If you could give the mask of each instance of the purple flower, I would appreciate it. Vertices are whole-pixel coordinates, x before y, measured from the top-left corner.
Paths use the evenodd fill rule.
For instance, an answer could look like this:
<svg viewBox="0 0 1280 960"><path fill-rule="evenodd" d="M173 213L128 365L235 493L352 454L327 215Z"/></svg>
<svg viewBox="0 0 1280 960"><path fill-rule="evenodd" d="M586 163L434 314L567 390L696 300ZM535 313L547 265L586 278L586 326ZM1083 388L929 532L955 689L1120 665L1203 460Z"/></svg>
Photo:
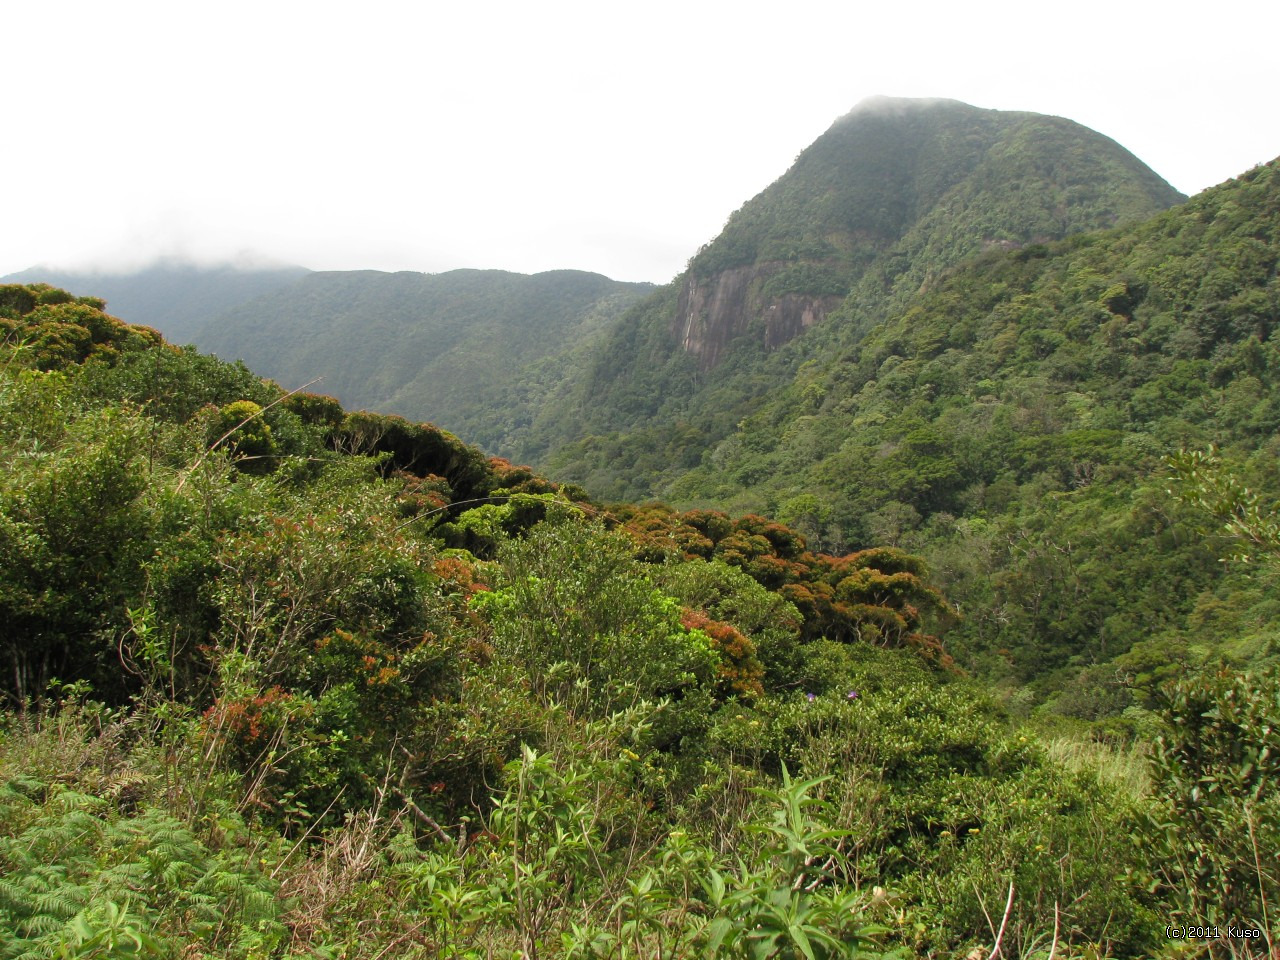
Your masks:
<svg viewBox="0 0 1280 960"><path fill-rule="evenodd" d="M811 692L806 693L806 698L809 702L813 702L816 698L815 694Z"/></svg>
<svg viewBox="0 0 1280 960"><path fill-rule="evenodd" d="M858 699L859 695L858 691L850 691L847 695L847 699L853 700Z"/></svg>

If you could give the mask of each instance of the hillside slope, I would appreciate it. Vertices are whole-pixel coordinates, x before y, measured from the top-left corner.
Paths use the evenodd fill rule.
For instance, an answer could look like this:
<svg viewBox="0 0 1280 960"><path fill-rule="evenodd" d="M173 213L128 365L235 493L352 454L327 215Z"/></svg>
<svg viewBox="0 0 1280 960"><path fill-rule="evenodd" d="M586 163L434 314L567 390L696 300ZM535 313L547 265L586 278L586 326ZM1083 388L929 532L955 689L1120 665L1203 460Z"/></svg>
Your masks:
<svg viewBox="0 0 1280 960"><path fill-rule="evenodd" d="M846 294L864 278L874 280L873 290L911 294L938 271L989 248L1038 242L1143 218L1184 198L1121 146L1069 120L1026 113L983 110L954 101L874 98L860 104L799 155L790 171L731 216L722 233L694 257L684 278L673 331L704 368L713 367L733 340L757 326L767 346L778 346L826 316L832 298Z"/></svg>
<svg viewBox="0 0 1280 960"><path fill-rule="evenodd" d="M688 464L678 449L687 433L719 441L768 394L785 386L799 364L824 354L836 343L852 342L889 311L907 303L953 266L990 249L1013 248L1142 219L1181 201L1181 196L1135 157L1107 138L1063 118L979 109L958 102L877 99L861 104L804 151L786 174L731 216L721 235L693 257L686 272L628 313L602 346L576 389L577 420L547 421L526 451L605 495L643 497L658 489L645 478L671 478ZM617 448L601 440L616 431L645 436L644 445L663 466L636 458L617 460Z"/></svg>
<svg viewBox="0 0 1280 960"><path fill-rule="evenodd" d="M1245 659L1274 654L1278 642L1265 579L1218 563L1214 545L1179 535L1165 458L1183 448L1220 447L1265 498L1280 495L1274 440L1280 425L1280 279L1280 164L1273 162L1139 225L989 256L951 275L854 344L799 368L790 383L703 454L699 464L659 492L674 502L766 510L828 546L886 541L924 554L968 616L952 642L986 671L1010 670L1048 695L1086 675L1111 683L1063 698L1062 709L1093 717L1123 710L1130 695L1114 684L1117 661L1137 671L1227 642ZM1136 644L1148 651L1132 662L1122 660Z"/></svg>
<svg viewBox="0 0 1280 960"><path fill-rule="evenodd" d="M244 267L232 265L205 266L187 262L162 260L139 270L119 273L54 270L38 267L0 278L0 283L15 284L46 283L78 295L105 299L113 313L132 323L152 327L174 343L193 343L198 331L212 319L246 302L295 283L309 272L303 267Z"/></svg>
<svg viewBox="0 0 1280 960"><path fill-rule="evenodd" d="M225 357L242 359L258 372L293 387L323 376L319 389L336 396L347 406L378 410L430 421L464 434L493 453L506 454L548 388L565 375L567 356L582 348L595 333L652 288L646 284L625 283L582 271L552 271L530 276L494 270L457 270L440 274L365 271L312 273L297 285L251 301L206 324L196 335L200 346Z"/></svg>
<svg viewBox="0 0 1280 960"><path fill-rule="evenodd" d="M1274 675L1184 670L1128 720L1143 741L1119 749L1018 724L992 699L988 683L962 677L927 630L954 620L917 557L887 547L838 556L813 553L795 531L762 517L591 503L573 490L484 454L434 426L344 409L329 397L297 393L102 313L103 301L44 286L0 286L0 773L0 956L222 956L546 956L687 956L818 955L831 959L981 955L994 936L1016 956L1164 957L1171 927L1210 917L1245 918L1236 937L1278 942L1268 905L1280 899L1274 864L1280 843L1280 683ZM1273 193L1274 177L1238 204L1201 209L1225 259L1275 269L1245 238L1269 242L1268 225L1243 211ZM988 904L1007 896L1000 935L993 933ZM1258 549L1280 556L1274 522ZM1032 571L1051 590L1055 567Z"/></svg>

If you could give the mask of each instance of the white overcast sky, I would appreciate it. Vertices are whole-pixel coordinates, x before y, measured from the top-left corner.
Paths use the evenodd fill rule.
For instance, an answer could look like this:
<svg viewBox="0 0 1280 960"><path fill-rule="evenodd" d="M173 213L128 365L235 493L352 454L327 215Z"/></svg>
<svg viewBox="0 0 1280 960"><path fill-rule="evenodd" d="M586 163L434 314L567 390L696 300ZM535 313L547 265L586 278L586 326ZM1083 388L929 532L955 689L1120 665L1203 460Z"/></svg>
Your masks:
<svg viewBox="0 0 1280 960"><path fill-rule="evenodd" d="M129 268L161 255L220 261L258 257L320 269L442 270L484 266L526 272L573 267L628 280L668 281L736 208L782 174L800 151L866 96L950 97L988 108L1027 110L1070 117L1121 142L1184 193L1194 193L1280 155L1277 79L1280 3L1258 1L1203 4L1125 0L912 3L724 2L465 2L234 0L12 0L0 15L0 110L6 134L0 146L0 275L31 266Z"/></svg>

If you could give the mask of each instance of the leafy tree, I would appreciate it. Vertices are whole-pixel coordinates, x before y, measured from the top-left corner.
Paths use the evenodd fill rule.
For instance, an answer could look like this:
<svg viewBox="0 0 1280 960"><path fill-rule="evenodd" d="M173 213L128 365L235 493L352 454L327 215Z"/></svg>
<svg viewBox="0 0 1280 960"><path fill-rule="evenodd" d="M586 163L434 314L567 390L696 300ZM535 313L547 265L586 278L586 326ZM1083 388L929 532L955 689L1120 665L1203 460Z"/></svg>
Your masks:
<svg viewBox="0 0 1280 960"><path fill-rule="evenodd" d="M0 436L6 468L0 487L0 611L7 625L2 646L13 686L9 691L19 702L42 695L50 678L90 678L104 691L120 697L126 684L120 674L111 631L141 580L141 565L152 539L151 522L143 499L147 488L146 424L124 411L79 409L60 375L0 370Z"/></svg>

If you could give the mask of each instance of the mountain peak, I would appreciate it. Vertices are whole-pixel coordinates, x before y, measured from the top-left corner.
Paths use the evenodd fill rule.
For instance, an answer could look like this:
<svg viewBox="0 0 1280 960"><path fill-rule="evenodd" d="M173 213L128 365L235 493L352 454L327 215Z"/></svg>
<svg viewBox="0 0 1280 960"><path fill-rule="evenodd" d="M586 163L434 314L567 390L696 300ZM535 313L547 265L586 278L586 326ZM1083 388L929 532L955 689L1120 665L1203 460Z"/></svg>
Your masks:
<svg viewBox="0 0 1280 960"><path fill-rule="evenodd" d="M873 95L860 100L841 120L860 115L874 114L891 116L902 115L911 112L940 107L956 107L974 110L980 109L958 100L947 98L913 98Z"/></svg>
<svg viewBox="0 0 1280 960"><path fill-rule="evenodd" d="M731 343L751 330L762 331L765 349L773 349L818 323L849 294L863 286L875 301L912 292L954 265L993 247L1017 247L1145 218L1183 199L1172 187L1117 143L1071 120L1030 113L977 108L954 99L876 97L866 98L801 153L789 171L731 216L720 236L692 258L679 308L670 330L704 370L718 364Z"/></svg>

